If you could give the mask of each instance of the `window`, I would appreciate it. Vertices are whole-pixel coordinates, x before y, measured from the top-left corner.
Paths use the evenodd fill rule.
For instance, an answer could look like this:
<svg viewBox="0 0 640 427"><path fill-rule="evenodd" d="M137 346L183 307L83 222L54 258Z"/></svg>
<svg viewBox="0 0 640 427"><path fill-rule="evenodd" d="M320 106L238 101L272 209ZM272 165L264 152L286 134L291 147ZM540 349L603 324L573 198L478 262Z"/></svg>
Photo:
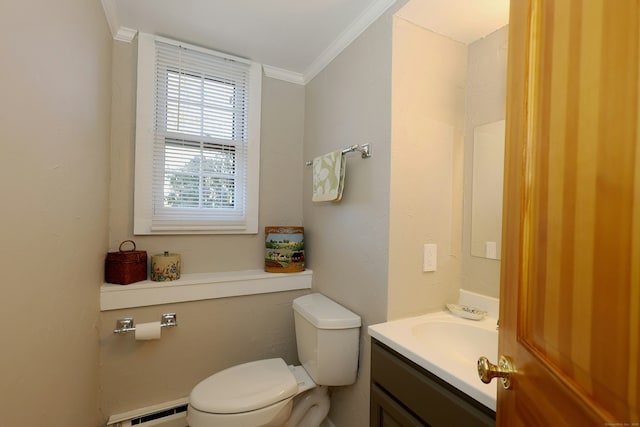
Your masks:
<svg viewBox="0 0 640 427"><path fill-rule="evenodd" d="M260 101L261 68L259 64L159 37L139 33L134 223L134 234L257 233Z"/></svg>

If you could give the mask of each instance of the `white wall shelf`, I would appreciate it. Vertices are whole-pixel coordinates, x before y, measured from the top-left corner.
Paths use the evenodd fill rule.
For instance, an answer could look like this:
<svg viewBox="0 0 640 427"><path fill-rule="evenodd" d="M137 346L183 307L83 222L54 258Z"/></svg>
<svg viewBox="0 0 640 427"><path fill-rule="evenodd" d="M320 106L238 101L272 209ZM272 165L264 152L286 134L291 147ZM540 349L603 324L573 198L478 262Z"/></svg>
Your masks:
<svg viewBox="0 0 640 427"><path fill-rule="evenodd" d="M127 285L110 284L106 283L101 286L100 305L101 311L192 301L258 294L305 289L310 289L312 282L312 270L307 270L297 273L268 273L261 270L248 270L231 272L182 274L179 280L167 282L142 281Z"/></svg>

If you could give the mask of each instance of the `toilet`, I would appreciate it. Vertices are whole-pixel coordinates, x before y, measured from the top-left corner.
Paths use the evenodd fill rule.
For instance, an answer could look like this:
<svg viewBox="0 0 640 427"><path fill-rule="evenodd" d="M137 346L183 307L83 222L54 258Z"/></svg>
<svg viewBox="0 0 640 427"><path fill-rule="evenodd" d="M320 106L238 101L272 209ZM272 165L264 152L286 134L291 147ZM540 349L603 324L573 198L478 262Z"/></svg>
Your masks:
<svg viewBox="0 0 640 427"><path fill-rule="evenodd" d="M358 364L360 317L322 294L315 293L296 298L293 304L298 356L302 366L287 365L283 359L277 358L254 361L234 366L214 374L197 384L190 393L187 418L190 427L318 427L328 414L330 404L328 386L341 386L353 384L356 379Z"/></svg>

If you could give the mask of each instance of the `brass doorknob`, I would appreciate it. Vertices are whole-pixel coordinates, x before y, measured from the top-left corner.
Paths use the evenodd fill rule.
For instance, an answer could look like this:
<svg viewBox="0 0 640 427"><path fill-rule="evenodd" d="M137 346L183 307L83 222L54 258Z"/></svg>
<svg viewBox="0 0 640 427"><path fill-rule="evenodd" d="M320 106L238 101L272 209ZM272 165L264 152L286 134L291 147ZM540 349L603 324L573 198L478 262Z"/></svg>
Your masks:
<svg viewBox="0 0 640 427"><path fill-rule="evenodd" d="M506 356L500 356L498 365L491 364L486 357L482 356L478 359L477 366L478 376L482 382L487 384L490 383L493 378L498 377L502 379L502 384L505 389L509 389L511 386L511 374L516 372L514 365L510 358Z"/></svg>

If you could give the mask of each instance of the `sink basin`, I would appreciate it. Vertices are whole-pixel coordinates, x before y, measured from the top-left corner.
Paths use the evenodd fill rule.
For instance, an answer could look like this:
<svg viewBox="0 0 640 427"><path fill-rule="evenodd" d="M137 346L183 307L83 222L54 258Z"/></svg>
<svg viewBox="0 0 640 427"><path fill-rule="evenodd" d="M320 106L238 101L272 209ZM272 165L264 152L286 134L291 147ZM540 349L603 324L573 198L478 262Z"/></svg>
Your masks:
<svg viewBox="0 0 640 427"><path fill-rule="evenodd" d="M411 329L412 334L427 351L446 358L452 358L455 362L472 366L475 374L476 363L479 356L485 356L491 360L497 360L498 346L498 335L495 329L486 329L472 321L461 322L428 319L414 325Z"/></svg>
<svg viewBox="0 0 640 427"><path fill-rule="evenodd" d="M398 320L369 326L369 334L383 343L465 393L484 405L495 411L496 407L497 381L487 384L482 383L478 377L476 365L479 356L485 356L496 364L498 351L498 333L496 329L496 319L489 317L478 321L459 318L447 311Z"/></svg>

